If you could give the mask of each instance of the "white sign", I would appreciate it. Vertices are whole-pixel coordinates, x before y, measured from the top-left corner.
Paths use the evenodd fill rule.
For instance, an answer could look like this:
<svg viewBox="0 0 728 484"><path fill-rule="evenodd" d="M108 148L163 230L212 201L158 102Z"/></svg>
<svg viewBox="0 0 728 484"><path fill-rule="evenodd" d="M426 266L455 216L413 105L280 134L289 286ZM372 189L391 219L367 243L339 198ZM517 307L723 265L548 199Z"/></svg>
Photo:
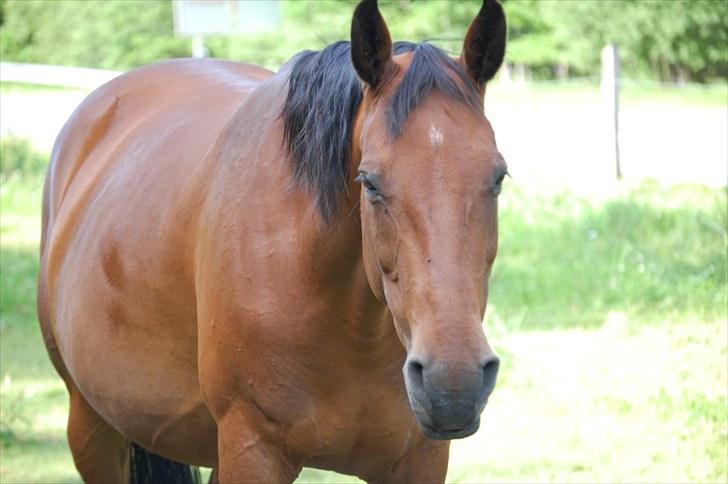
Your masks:
<svg viewBox="0 0 728 484"><path fill-rule="evenodd" d="M200 36L214 34L229 34L245 32L255 32L269 30L276 27L280 21L279 0L173 0L175 33L180 36Z"/></svg>

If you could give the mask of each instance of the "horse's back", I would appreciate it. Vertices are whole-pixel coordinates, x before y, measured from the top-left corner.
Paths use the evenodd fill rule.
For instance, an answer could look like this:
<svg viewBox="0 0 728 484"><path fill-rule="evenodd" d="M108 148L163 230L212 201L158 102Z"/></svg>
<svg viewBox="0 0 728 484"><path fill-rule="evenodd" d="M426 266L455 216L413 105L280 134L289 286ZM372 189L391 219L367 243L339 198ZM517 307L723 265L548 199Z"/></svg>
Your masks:
<svg viewBox="0 0 728 484"><path fill-rule="evenodd" d="M111 81L90 94L75 111L59 135L54 148L49 169L51 210L58 205L79 172L92 161L99 163L101 153L111 147L123 149L124 142L139 139L140 128L148 128L150 132L142 133L150 143L166 133L181 135L185 127L194 129L193 137L184 141L210 144L224 124L258 84L272 75L270 71L254 65L207 59L179 59L150 65L129 72ZM176 159L175 163L183 163L184 159Z"/></svg>
<svg viewBox="0 0 728 484"><path fill-rule="evenodd" d="M214 423L202 402L197 379L196 315L194 269L195 229L208 185L215 171L215 156L209 156L230 119L256 86L272 74L263 68L230 62L207 60L176 60L148 66L125 74L98 89L81 104L63 128L54 148L45 187L39 294L39 315L50 354L61 374L77 386L92 406L110 423L128 422L120 430L152 450L166 448L168 440L188 439L191 446L210 448L204 461L215 458ZM189 461L201 458L199 449L180 449L176 459ZM152 414L129 420L130 408Z"/></svg>

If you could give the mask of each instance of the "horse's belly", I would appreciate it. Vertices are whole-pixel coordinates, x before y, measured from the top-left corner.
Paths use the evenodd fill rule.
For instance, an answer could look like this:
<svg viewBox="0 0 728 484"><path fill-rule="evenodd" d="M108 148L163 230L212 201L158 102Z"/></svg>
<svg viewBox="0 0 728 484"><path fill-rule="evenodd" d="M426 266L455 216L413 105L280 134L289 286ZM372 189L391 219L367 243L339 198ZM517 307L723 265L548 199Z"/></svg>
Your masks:
<svg viewBox="0 0 728 484"><path fill-rule="evenodd" d="M216 426L203 401L198 379L196 322L194 296L181 274L169 284L159 279L160 270L148 261L135 261L124 255L132 235L121 241L111 239L111 233L99 227L93 238L80 237L76 242L81 249L68 253L62 267L58 270L51 289L54 311L53 326L56 342L71 379L94 409L110 424L126 436L151 451L175 460L202 465L213 465L216 461ZM146 265L147 271L139 270Z"/></svg>
<svg viewBox="0 0 728 484"><path fill-rule="evenodd" d="M197 380L195 361L196 351L176 341L164 332L134 331L132 327L118 328L119 322L100 317L91 321L80 314L75 320L66 322L63 326L66 335L61 337L59 346L65 363L74 383L94 409L111 425L131 440L153 452L178 461L211 466L216 462L216 426L203 401ZM137 321L140 328L154 327L159 321Z"/></svg>

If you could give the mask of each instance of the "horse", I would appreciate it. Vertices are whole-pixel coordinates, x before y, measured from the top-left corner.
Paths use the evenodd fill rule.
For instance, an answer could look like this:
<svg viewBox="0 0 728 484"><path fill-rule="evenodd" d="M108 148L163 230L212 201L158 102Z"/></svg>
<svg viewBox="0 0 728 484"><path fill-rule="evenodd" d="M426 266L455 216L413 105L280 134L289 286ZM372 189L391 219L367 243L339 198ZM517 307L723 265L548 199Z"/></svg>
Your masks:
<svg viewBox="0 0 728 484"><path fill-rule="evenodd" d="M350 40L293 56L277 73L252 65L213 59L170 60L129 71L89 94L64 125L54 146L44 186L38 301L38 314L47 351L69 392L68 442L77 469L85 482L152 482L195 478L188 466L212 467L214 482L292 482L306 465L356 476L370 482L437 482L446 479L450 440L473 435L497 377L499 361L487 341L482 324L491 269L497 252L497 200L507 168L483 109L486 86L503 61L506 33L505 14L496 0L485 0L468 29L458 58L428 43L393 42L376 0L362 0L353 13Z"/></svg>

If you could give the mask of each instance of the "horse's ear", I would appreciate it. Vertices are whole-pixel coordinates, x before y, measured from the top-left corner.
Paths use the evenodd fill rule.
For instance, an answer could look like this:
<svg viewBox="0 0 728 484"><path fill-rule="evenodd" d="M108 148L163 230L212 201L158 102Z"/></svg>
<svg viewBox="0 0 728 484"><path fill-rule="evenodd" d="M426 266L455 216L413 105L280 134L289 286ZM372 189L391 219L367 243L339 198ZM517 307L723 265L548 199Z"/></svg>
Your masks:
<svg viewBox="0 0 728 484"><path fill-rule="evenodd" d="M481 9L469 27L464 41L463 50L459 60L476 83L481 87L495 75L504 58L506 41L506 21L504 12L501 5L495 0L484 0Z"/></svg>
<svg viewBox="0 0 728 484"><path fill-rule="evenodd" d="M377 0L362 0L355 10L352 21L351 32L351 57L353 65L359 77L372 87L377 87L393 65L392 58L392 41L386 24L378 9Z"/></svg>

